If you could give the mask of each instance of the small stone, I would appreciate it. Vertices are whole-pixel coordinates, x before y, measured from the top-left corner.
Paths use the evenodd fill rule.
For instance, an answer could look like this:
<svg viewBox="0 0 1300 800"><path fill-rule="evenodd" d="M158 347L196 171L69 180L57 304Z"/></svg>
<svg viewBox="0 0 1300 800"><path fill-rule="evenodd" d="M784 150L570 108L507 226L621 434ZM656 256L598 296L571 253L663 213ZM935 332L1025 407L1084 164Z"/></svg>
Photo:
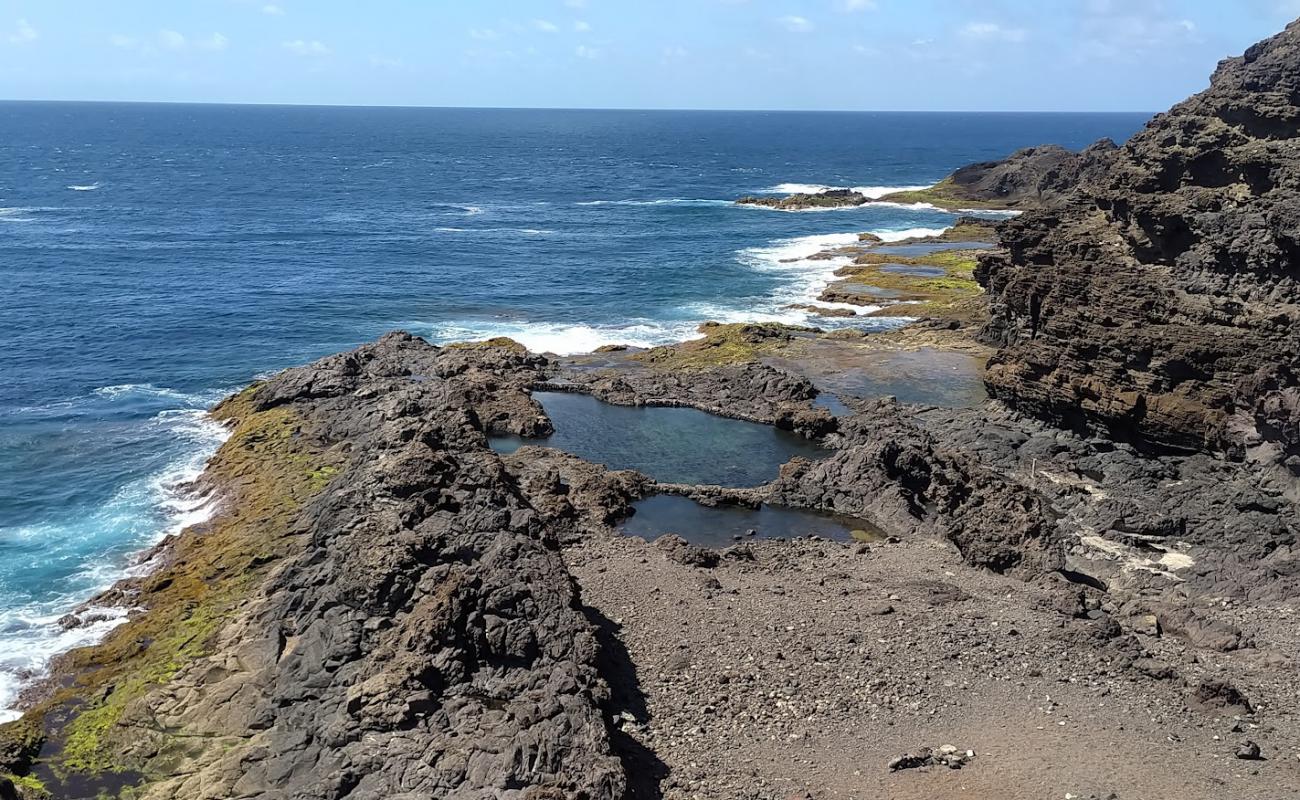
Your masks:
<svg viewBox="0 0 1300 800"><path fill-rule="evenodd" d="M1245 760L1259 760L1262 758L1260 746L1253 741L1247 740L1238 747L1235 752L1235 758Z"/></svg>

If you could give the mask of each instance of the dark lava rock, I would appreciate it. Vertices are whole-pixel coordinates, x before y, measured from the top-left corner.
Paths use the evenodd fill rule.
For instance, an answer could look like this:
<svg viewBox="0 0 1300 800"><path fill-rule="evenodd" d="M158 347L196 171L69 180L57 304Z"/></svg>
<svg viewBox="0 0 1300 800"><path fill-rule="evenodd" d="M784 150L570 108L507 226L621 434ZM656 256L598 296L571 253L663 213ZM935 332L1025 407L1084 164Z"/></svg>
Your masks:
<svg viewBox="0 0 1300 800"><path fill-rule="evenodd" d="M719 562L719 554L715 551L690 544L683 538L675 534L667 534L656 539L654 543L655 547L662 551L667 559L684 565L705 568L715 568Z"/></svg>
<svg viewBox="0 0 1300 800"><path fill-rule="evenodd" d="M1010 207L1047 205L1058 201L1077 186L1083 177L1095 173L1117 147L1107 138L1078 153L1053 144L1022 149L1001 160L972 164L957 170L945 182L945 187L953 196L978 201L998 201Z"/></svg>
<svg viewBox="0 0 1300 800"><path fill-rule="evenodd" d="M1006 251L984 255L976 276L989 290L992 318L983 335L1002 348L990 362L985 382L993 396L1052 423L1161 447L1204 449L1298 463L1300 427L1300 147L1300 22L1219 65L1208 89L1156 117L1057 206L1026 213L999 229Z"/></svg>
<svg viewBox="0 0 1300 800"><path fill-rule="evenodd" d="M1253 741L1247 740L1236 749L1234 754L1237 759L1246 760L1261 760L1261 749L1259 745Z"/></svg>
<svg viewBox="0 0 1300 800"><path fill-rule="evenodd" d="M266 414L294 421L284 436L310 440L341 454L336 476L295 510L281 535L293 538L273 570L240 589L239 602L220 621L203 652L127 705L114 725L122 734L119 763L150 776L149 797L380 798L584 797L611 800L625 796L627 776L611 745L602 705L610 690L598 671L598 632L581 610L574 583L542 518L486 443L486 431L538 432L550 423L527 391L546 363L511 343L439 348L404 334L391 334L372 344L276 375L233 400L241 415ZM237 434L228 445L239 449L249 444ZM238 456L227 446L216 460Z"/></svg>
<svg viewBox="0 0 1300 800"><path fill-rule="evenodd" d="M1193 709L1209 712L1218 712L1242 714L1253 713L1253 707L1247 698L1234 686L1225 681L1203 681L1189 694L1188 703Z"/></svg>
<svg viewBox="0 0 1300 800"><path fill-rule="evenodd" d="M796 193L785 197L761 196L745 196L736 201L736 205L749 205L789 211L822 208L830 208L862 205L869 200L865 195L848 189L832 189L815 193Z"/></svg>

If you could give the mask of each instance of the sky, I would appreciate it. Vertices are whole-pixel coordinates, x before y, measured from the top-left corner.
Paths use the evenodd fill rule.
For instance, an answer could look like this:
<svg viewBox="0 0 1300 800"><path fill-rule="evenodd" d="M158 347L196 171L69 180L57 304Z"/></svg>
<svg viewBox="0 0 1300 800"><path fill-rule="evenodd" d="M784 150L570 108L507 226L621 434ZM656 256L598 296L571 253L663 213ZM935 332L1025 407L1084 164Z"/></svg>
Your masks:
<svg viewBox="0 0 1300 800"><path fill-rule="evenodd" d="M0 99L83 100L508 107L971 111L1155 111L1203 88L1215 64L1300 17L1300 0L369 0L0 0Z"/></svg>

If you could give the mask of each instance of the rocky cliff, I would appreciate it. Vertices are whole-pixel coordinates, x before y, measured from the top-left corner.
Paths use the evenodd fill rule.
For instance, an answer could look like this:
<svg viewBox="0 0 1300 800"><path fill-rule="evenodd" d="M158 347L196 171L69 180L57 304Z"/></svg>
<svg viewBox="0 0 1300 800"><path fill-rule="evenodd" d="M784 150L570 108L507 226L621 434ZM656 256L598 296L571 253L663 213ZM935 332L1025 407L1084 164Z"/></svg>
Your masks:
<svg viewBox="0 0 1300 800"><path fill-rule="evenodd" d="M1056 207L1029 212L1002 227L1006 253L986 256L977 276L990 292L993 318L984 335L1002 348L988 366L989 392L1014 407L1055 423L1164 447L1216 450L1286 460L1300 470L1300 23L1294 22L1286 31L1219 65L1208 89L1155 118Z"/></svg>

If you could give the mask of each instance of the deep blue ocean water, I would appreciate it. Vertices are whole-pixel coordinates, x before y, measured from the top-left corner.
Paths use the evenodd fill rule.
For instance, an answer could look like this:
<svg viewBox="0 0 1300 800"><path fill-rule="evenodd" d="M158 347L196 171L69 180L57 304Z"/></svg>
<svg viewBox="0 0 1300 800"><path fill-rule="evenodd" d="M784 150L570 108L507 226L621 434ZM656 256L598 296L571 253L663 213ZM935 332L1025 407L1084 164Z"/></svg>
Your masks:
<svg viewBox="0 0 1300 800"><path fill-rule="evenodd" d="M1142 115L1083 115L558 111L0 103L0 708L9 703L20 680L41 668L50 654L98 635L110 622L66 632L53 623L61 613L117 578L131 554L204 511L168 491L177 481L195 475L221 438L203 419L203 409L250 379L403 328L438 341L509 334L538 349L573 353L611 342L649 344L686 338L703 319L804 319L784 305L813 297L827 278L828 263L797 260L864 230L902 237L910 230L943 228L954 217L934 210L880 206L844 211L785 213L732 206L734 197L802 184L884 188L928 185L960 165L1047 141L1080 148L1105 135L1122 141L1142 125Z"/></svg>

